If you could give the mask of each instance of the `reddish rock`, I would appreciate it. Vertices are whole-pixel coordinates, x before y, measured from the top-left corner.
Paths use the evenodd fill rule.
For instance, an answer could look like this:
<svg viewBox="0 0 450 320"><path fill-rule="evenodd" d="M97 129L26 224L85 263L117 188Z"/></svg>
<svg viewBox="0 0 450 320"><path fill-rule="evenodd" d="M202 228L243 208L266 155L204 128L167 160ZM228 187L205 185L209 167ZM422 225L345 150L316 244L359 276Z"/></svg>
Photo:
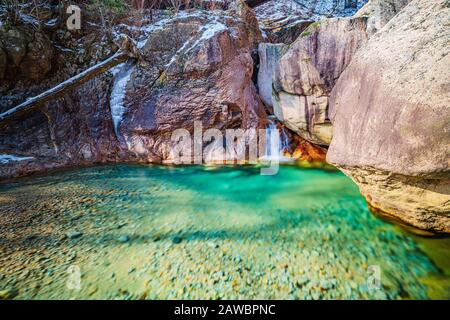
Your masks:
<svg viewBox="0 0 450 320"><path fill-rule="evenodd" d="M331 142L332 128L328 115L328 96L341 73L349 63L355 53L367 40L365 18L333 18L311 24L285 52L281 58L274 77L272 101L275 115L292 130L310 142L321 145L327 145Z"/></svg>
<svg viewBox="0 0 450 320"><path fill-rule="evenodd" d="M314 162L325 163L326 161L326 156L327 150L319 146L313 144L305 140L300 138L296 143L297 144L296 148L292 154L292 157L299 160L310 162Z"/></svg>
<svg viewBox="0 0 450 320"><path fill-rule="evenodd" d="M48 38L42 33L36 32L33 40L27 44L27 52L20 64L20 69L22 74L27 78L31 80L36 80L43 79L52 68L53 52L53 48L52 44Z"/></svg>
<svg viewBox="0 0 450 320"><path fill-rule="evenodd" d="M192 133L194 121L202 121L203 129L214 128L221 130L238 127L246 129L263 127L264 111L252 80L253 68L252 52L260 38L260 34L254 23L254 16L249 16L249 12L240 12L230 11L229 14L217 15L196 12L176 17L162 27L152 32L142 50L144 58L133 69L128 83L123 105L125 111L118 134L123 137L126 146L138 159L154 161L170 160L171 134L176 129L186 129ZM239 121L227 120L228 114L233 114Z"/></svg>
<svg viewBox="0 0 450 320"><path fill-rule="evenodd" d="M142 58L136 63L130 63L114 70L114 77L108 72L88 82L61 99L47 104L41 111L36 111L10 124L0 132L0 154L12 154L35 157L29 161L13 161L0 167L0 177L11 177L58 167L97 163L130 161L159 162L169 159L170 138L173 130L183 128L192 130L194 120L202 120L204 129L215 128L223 130L227 128L259 128L264 126L265 118L263 107L252 81L253 65L252 55L256 52L256 46L261 36L256 20L250 9L241 2L235 2L228 11L203 12L199 11L185 12L142 28L149 31L149 35L138 44L142 50ZM87 32L73 47L78 48L83 45L73 56L65 51L61 54L69 65L73 65L68 58L94 63L92 56L105 57L104 51L112 46L92 46L92 41L100 42L101 35ZM53 79L45 79L40 86L32 87L31 92L38 93L89 67L85 64L76 70L61 67ZM7 102L0 106L0 111L4 111L20 99L14 96L25 93L23 88L18 85L0 99ZM111 113L111 104L117 107Z"/></svg>

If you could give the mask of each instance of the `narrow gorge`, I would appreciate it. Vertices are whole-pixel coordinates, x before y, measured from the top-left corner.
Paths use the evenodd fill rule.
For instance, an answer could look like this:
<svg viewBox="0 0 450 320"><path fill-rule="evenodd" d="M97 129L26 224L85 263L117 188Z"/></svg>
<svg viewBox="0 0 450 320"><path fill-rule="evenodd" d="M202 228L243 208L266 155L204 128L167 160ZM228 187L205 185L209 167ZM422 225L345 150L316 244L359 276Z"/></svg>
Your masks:
<svg viewBox="0 0 450 320"><path fill-rule="evenodd" d="M0 299L446 299L450 299L450 62L448 39L450 35L450 3L446 0L386 0L262 1L227 0L219 1L119 1L115 2L71 1L81 15L80 28L68 28L77 11L70 12L67 1L7 2L0 6ZM67 289L67 269L82 271L81 289ZM376 289L367 280L373 270L382 270Z"/></svg>

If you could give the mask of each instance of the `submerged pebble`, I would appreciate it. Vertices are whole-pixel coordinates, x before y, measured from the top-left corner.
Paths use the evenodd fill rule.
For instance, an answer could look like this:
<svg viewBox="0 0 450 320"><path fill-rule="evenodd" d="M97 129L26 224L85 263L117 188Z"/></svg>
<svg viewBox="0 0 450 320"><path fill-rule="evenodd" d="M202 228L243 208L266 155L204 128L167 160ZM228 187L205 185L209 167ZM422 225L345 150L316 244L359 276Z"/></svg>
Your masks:
<svg viewBox="0 0 450 320"><path fill-rule="evenodd" d="M82 232L76 231L70 231L66 233L66 237L69 239L76 239L81 237L82 236Z"/></svg>
<svg viewBox="0 0 450 320"><path fill-rule="evenodd" d="M1 209L0 222L1 236L12 240L5 244L4 258L0 264L0 288L19 287L16 298L57 299L83 298L96 299L240 299L376 299L427 298L431 288L439 288L445 294L445 276L419 246L415 239L371 215L353 182L341 173L281 167L278 175L267 177L252 168L219 168L211 171L196 166L172 168L120 165L76 170L39 178L32 183L18 182L14 187L0 186L1 195L7 199ZM367 284L374 266L380 269L379 290L369 290ZM32 233L20 222L39 215ZM66 290L68 276L74 285L80 280L81 290ZM54 241L53 233L59 237L81 241ZM18 228L5 227L13 224Z"/></svg>
<svg viewBox="0 0 450 320"><path fill-rule="evenodd" d="M122 243L126 243L130 241L130 237L126 235L123 235L119 237L118 240L118 241Z"/></svg>

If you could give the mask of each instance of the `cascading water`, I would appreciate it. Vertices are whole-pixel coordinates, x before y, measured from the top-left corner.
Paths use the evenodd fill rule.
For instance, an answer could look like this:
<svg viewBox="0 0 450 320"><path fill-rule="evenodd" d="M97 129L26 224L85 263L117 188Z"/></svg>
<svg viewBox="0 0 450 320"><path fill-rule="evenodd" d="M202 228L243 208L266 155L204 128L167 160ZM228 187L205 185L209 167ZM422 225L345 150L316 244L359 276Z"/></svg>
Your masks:
<svg viewBox="0 0 450 320"><path fill-rule="evenodd" d="M284 129L279 130L277 127L274 116L268 116L269 125L266 129L266 144L265 153L261 160L265 160L290 161L293 160L284 156L284 151L289 148L289 140L287 135Z"/></svg>

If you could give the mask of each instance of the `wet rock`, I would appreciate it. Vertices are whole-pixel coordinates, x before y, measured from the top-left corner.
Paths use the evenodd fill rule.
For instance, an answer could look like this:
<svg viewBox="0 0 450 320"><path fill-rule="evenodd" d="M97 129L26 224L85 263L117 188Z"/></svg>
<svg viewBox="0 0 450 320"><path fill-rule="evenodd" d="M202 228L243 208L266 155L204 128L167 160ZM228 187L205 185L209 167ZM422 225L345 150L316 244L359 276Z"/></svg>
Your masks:
<svg viewBox="0 0 450 320"><path fill-rule="evenodd" d="M36 160L32 164L16 162L0 167L0 177L15 177L29 173L65 166L95 163L132 161L145 162L173 162L171 134L175 129L185 129L192 132L194 121L203 122L203 130L213 128L224 131L228 128L257 129L265 127L265 112L253 81L253 56L262 36L254 13L244 3L231 5L229 10L216 10L212 12L193 10L162 19L158 27L139 41L143 59L120 66L114 70L98 76L51 105L42 109L44 113L38 112L27 115L28 122L19 119L1 133L0 149L20 150L20 154L34 154ZM17 37L16 54L17 69L23 63L22 71L28 71L32 79L47 73L44 87L51 87L76 74L97 62L87 53L102 46L103 34L93 33L78 40L80 47L90 47L83 56L83 64L76 62L77 68L67 66L49 80L47 71L53 67L45 63L53 53L48 48L47 38L36 35L34 40ZM17 88L22 92L39 94L44 89L36 85L31 88ZM223 154L211 152L208 157L208 161L223 160ZM12 106L28 97L22 95L12 102L9 97L7 103ZM31 44L28 56L26 49L27 43ZM105 55L100 55L99 60L105 59ZM9 57L9 49L3 46ZM70 35L63 41L70 41Z"/></svg>
<svg viewBox="0 0 450 320"><path fill-rule="evenodd" d="M212 241L209 241L207 244L208 247L214 249L219 248L219 244L216 243Z"/></svg>
<svg viewBox="0 0 450 320"><path fill-rule="evenodd" d="M204 130L214 128L221 130L227 128L262 128L265 115L262 104L252 81L253 71L252 53L261 37L254 15L249 11L231 10L223 12L211 13L198 12L177 16L150 34L142 49L144 59L133 68L126 90L123 106L127 111L120 125L118 137L137 158L172 161L170 134L173 130L182 128L192 132L194 121L201 121ZM213 153L207 155L209 161L220 160L220 155ZM139 94L145 91L146 95Z"/></svg>
<svg viewBox="0 0 450 320"><path fill-rule="evenodd" d="M32 242L30 241L35 241L38 237L38 236L34 234L32 234L28 235L25 239L27 241Z"/></svg>
<svg viewBox="0 0 450 320"><path fill-rule="evenodd" d="M303 276L298 277L296 283L297 286L302 287L306 285L309 281L309 278L305 275L301 275Z"/></svg>
<svg viewBox="0 0 450 320"><path fill-rule="evenodd" d="M127 222L121 222L117 224L117 229L121 229L122 228L128 224Z"/></svg>
<svg viewBox="0 0 450 320"><path fill-rule="evenodd" d="M322 280L321 282L320 280L320 288L323 290L328 290L332 288L332 284L331 282L326 280Z"/></svg>

